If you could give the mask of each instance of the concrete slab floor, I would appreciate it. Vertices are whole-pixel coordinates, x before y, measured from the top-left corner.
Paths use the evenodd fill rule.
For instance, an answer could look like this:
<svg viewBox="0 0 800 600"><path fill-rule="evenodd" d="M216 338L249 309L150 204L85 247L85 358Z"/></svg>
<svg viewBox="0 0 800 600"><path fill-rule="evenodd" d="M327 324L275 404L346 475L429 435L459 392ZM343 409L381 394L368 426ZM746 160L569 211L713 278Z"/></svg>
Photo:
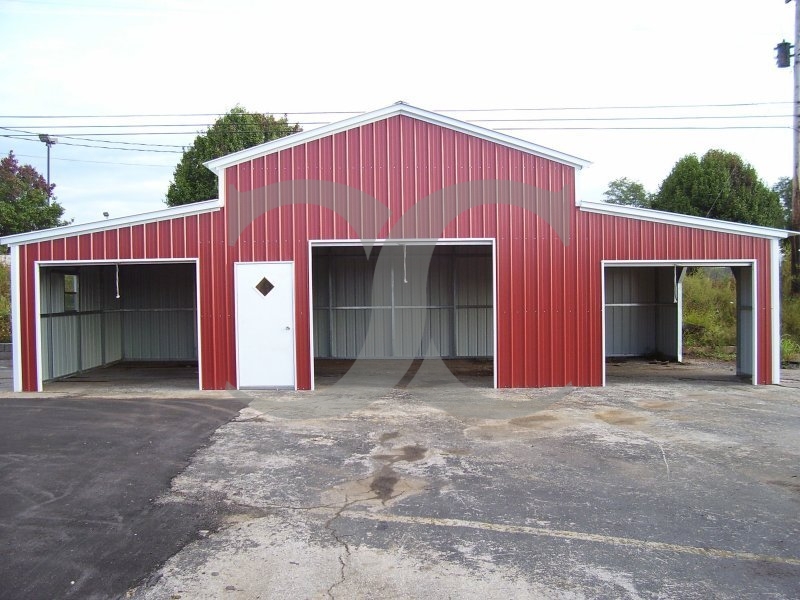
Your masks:
<svg viewBox="0 0 800 600"><path fill-rule="evenodd" d="M129 595L137 600L161 598L666 598L800 598L800 383L795 372L785 372L786 386L753 386L732 380L706 382L677 377L613 382L606 388L502 390L463 386L444 366L425 362L405 387L384 386L370 369L309 392L235 392L249 403L237 419L217 429L208 448L200 449L158 503L187 502L228 506L227 525L186 546Z"/></svg>
<svg viewBox="0 0 800 600"><path fill-rule="evenodd" d="M120 362L109 366L92 369L63 379L45 383L44 391L48 393L64 393L69 394L95 392L103 393L112 390L114 394L143 393L171 390L177 392L187 392L191 395L196 395L199 389L198 363L160 363L138 362Z"/></svg>

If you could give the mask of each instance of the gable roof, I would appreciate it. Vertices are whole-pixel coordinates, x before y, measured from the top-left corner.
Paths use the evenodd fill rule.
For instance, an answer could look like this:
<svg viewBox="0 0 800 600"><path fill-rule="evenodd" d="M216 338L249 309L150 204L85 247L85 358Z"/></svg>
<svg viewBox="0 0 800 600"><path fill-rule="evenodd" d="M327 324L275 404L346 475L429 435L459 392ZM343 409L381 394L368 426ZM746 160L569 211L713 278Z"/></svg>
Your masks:
<svg viewBox="0 0 800 600"><path fill-rule="evenodd" d="M403 115L488 141L536 155L560 163L580 169L591 164L589 161L517 138L401 102L392 105L310 130L297 133L227 155L204 163L210 169L218 174L226 167L348 130L395 116Z"/></svg>
<svg viewBox="0 0 800 600"><path fill-rule="evenodd" d="M61 238L77 235L166 220L220 210L223 204L218 200L214 199L153 211L138 214L82 224L70 225L5 236L0 239L0 244L15 245Z"/></svg>

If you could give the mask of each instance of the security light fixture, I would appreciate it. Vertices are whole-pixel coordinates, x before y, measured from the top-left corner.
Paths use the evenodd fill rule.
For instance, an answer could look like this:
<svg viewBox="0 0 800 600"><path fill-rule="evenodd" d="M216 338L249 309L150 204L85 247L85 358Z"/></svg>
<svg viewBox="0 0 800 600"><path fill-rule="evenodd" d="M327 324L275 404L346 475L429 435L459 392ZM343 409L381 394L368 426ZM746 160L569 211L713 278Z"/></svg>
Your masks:
<svg viewBox="0 0 800 600"><path fill-rule="evenodd" d="M51 146L57 143L57 138L53 136L46 134L39 134L38 137L41 142L45 143L47 150L47 188L48 192L47 199L49 205L50 193L50 150Z"/></svg>
<svg viewBox="0 0 800 600"><path fill-rule="evenodd" d="M788 68L792 62L790 61L792 45L790 43L784 40L775 47L776 53L776 63L779 68Z"/></svg>

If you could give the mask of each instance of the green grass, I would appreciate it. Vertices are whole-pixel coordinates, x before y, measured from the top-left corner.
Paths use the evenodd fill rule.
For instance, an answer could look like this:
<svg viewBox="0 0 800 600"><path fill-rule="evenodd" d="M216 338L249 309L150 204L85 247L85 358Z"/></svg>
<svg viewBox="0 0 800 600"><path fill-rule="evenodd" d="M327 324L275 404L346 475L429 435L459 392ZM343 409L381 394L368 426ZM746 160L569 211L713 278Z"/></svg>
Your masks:
<svg viewBox="0 0 800 600"><path fill-rule="evenodd" d="M733 346L736 342L735 281L729 269L704 269L694 269L684 278L684 347L687 353L716 358L731 358L730 354L724 351L726 346ZM793 297L788 294L788 285L785 285L781 306L781 361L800 360L800 297ZM789 276L787 263L784 268L782 280L786 283Z"/></svg>
<svg viewBox="0 0 800 600"><path fill-rule="evenodd" d="M698 355L719 358L731 358L725 347L736 346L736 326L735 281L729 269L711 268L695 269L686 275L683 286L684 294L684 347L686 351Z"/></svg>
<svg viewBox="0 0 800 600"><path fill-rule="evenodd" d="M791 360L795 361L800 360L800 343L794 339L785 334L781 338L780 350L781 348L781 361L787 361Z"/></svg>

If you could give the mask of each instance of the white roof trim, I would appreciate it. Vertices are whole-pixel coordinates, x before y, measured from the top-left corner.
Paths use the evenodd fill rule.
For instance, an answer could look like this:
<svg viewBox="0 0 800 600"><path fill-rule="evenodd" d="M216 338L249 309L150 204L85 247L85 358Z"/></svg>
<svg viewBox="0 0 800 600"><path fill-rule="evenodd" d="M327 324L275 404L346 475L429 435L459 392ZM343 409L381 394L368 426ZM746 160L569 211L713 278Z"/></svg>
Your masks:
<svg viewBox="0 0 800 600"><path fill-rule="evenodd" d="M11 235L0 238L0 244L11 245L11 246L54 239L148 223L215 211L222 207L222 203L218 200L214 199L139 214L76 225L70 225L25 233Z"/></svg>
<svg viewBox="0 0 800 600"><path fill-rule="evenodd" d="M784 239L792 235L799 235L796 232L773 228L737 223L662 211L595 201L584 201L579 205L579 210L622 217L714 231L746 235L772 239Z"/></svg>
<svg viewBox="0 0 800 600"><path fill-rule="evenodd" d="M433 124L549 159L580 169L590 165L589 161L517 138L433 112L418 108L402 102L398 102L390 106L306 131L301 132L227 155L204 163L208 168L217 173L226 167L347 130L398 115L404 115Z"/></svg>

